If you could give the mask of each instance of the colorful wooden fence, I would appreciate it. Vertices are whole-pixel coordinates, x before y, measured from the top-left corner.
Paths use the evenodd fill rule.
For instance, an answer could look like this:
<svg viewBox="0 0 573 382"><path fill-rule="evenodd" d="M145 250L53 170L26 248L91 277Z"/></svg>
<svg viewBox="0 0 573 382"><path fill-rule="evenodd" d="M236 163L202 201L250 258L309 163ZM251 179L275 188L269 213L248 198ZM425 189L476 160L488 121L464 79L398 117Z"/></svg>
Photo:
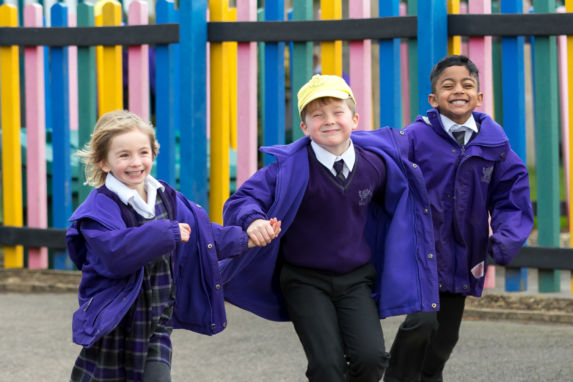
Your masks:
<svg viewBox="0 0 573 382"><path fill-rule="evenodd" d="M44 9L33 3L20 10L8 4L0 5L0 28L0 46L2 149L3 183L3 225L17 227L66 229L71 211L89 193L73 152L87 142L98 115L124 106L155 123L161 148L155 171L158 177L178 186L189 198L208 207L212 220L221 222L222 206L234 184L238 186L258 168L256 146L286 143L301 136L296 105L296 91L315 71L344 75L355 91L363 130L385 125L400 128L428 108L429 73L434 63L448 53L466 53L480 68L485 102L481 109L502 122L515 151L536 170L539 246L558 247L560 234L559 165L559 127L562 123L564 140L569 143L572 111L573 74L566 63L573 53L573 0L565 1L566 13L556 14L553 0L534 0L534 15L525 14L523 0L432 1L366 0L292 0L292 10L285 9L285 1L267 2L266 8L257 10L257 0L238 1L236 9L230 8L228 0L179 1L180 10L170 0L157 0L154 11L156 23L148 26L147 2L132 0L124 18L121 1L103 0L93 6L82 2L73 10L60 1L49 10L51 26L79 26L75 28L44 28ZM18 267L71 269L66 253L55 252L49 265L46 248L27 247L27 257L19 245L4 248L4 267ZM559 269L540 269L540 291L559 290ZM507 269L507 290L526 289L526 271L520 267ZM534 126L535 150L527 152L527 125ZM530 78L534 85L533 102L526 103L526 82ZM18 12L24 14L24 28L18 28ZM534 120L526 121L528 108L534 108ZM23 200L23 167L26 171L26 196ZM531 58L525 55L524 46L531 47ZM523 36L535 36L528 46ZM561 36L558 56L556 35ZM529 24L517 21L528 16ZM20 93L26 93L21 106ZM263 164L272 158L262 157Z"/></svg>

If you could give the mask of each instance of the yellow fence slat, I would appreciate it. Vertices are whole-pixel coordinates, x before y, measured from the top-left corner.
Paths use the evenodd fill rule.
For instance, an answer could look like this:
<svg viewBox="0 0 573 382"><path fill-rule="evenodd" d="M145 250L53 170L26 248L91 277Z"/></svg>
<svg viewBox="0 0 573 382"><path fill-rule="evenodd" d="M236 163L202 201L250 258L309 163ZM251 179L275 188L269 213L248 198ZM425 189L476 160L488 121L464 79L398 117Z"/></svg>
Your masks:
<svg viewBox="0 0 573 382"><path fill-rule="evenodd" d="M99 47L96 51L98 71L98 96L99 116L109 111L123 109L123 92L122 69L122 47L119 45ZM122 15L122 7L120 3L116 1L108 1L101 4L101 14L96 15L96 25L101 26L117 26L121 25Z"/></svg>
<svg viewBox="0 0 573 382"><path fill-rule="evenodd" d="M448 36L448 55L461 55L461 36ZM449 0L447 5L448 9L448 14L460 14L460 0Z"/></svg>
<svg viewBox="0 0 573 382"><path fill-rule="evenodd" d="M342 76L342 41L330 41L321 43L321 60L322 74L325 74ZM321 14L321 18L324 20L333 20L342 18L342 0L320 0Z"/></svg>
<svg viewBox="0 0 573 382"><path fill-rule="evenodd" d="M0 46L0 105L2 136L2 174L4 181L2 185L4 225L11 226L23 226L22 173L20 134L21 121L20 108L20 93L19 50L18 46ZM23 247L19 246L5 247L4 256L4 268L23 268ZM5 4L0 6L0 27L18 27L18 21L17 8L11 5Z"/></svg>
<svg viewBox="0 0 573 382"><path fill-rule="evenodd" d="M230 193L229 145L230 141L230 114L227 109L230 102L230 78L228 65L228 51L223 43L210 43L210 50L210 164L209 206L210 220L222 224L222 215L223 205ZM228 11L228 0L209 0L210 21L223 21Z"/></svg>
<svg viewBox="0 0 573 382"><path fill-rule="evenodd" d="M568 114L569 136L570 166L569 164L569 229L571 237L573 238L573 226L572 222L573 212L573 188L573 167L571 164L573 160L571 156L571 150L573 150L573 36L567 36L567 67L568 85ZM565 2L566 12L573 12L573 0L566 0ZM573 295L573 277L571 278L571 292ZM571 240L570 246L573 247L573 240ZM573 276L573 271L571 274Z"/></svg>

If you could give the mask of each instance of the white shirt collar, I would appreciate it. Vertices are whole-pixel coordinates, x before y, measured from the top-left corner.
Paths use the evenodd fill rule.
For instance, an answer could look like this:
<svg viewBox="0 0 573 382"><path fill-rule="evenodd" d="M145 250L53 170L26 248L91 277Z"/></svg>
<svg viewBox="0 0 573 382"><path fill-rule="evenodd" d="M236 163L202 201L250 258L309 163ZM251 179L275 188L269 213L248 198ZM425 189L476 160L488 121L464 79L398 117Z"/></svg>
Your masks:
<svg viewBox="0 0 573 382"><path fill-rule="evenodd" d="M343 173L346 178L354 166L355 160L355 152L352 140L350 140L350 144L346 151L342 155L338 156L331 153L313 141L311 141L311 146L319 162L330 170L333 175L336 175L336 171L335 171L333 166L335 161L342 159L344 160L344 164Z"/></svg>
<svg viewBox="0 0 573 382"><path fill-rule="evenodd" d="M124 204L131 205L138 214L147 219L155 217L155 204L158 189L164 190L164 186L149 174L146 178L144 184L147 194L147 203L143 200L136 190L130 188L120 181L109 172L106 178L105 185L108 189L116 194Z"/></svg>
<svg viewBox="0 0 573 382"><path fill-rule="evenodd" d="M447 134L454 138L452 132L455 131L460 131L465 130L464 142L466 145L473 133L478 133L477 125L474 118L472 113L470 116L463 124L458 124L447 117L441 114L440 115L443 127Z"/></svg>

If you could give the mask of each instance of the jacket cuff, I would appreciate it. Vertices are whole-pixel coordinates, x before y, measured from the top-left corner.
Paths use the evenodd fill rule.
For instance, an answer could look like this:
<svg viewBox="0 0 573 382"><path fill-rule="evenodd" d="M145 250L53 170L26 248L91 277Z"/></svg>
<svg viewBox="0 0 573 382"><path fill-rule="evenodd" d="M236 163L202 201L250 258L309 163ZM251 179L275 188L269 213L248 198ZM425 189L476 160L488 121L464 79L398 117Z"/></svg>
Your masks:
<svg viewBox="0 0 573 382"><path fill-rule="evenodd" d="M259 212L255 212L245 216L243 220L242 227L245 232L252 222L258 219L268 220L268 219L266 215Z"/></svg>
<svg viewBox="0 0 573 382"><path fill-rule="evenodd" d="M173 240L176 242L174 243L180 243L181 241L181 232L179 227L179 223L176 221L172 221L169 230L171 232Z"/></svg>

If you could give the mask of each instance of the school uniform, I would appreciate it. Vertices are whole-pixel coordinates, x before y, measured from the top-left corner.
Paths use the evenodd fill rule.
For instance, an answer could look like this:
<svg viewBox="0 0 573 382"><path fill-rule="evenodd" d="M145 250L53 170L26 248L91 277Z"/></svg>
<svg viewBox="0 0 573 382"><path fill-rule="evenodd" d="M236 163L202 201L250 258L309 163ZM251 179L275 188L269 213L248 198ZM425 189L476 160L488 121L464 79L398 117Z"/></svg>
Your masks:
<svg viewBox="0 0 573 382"><path fill-rule="evenodd" d="M309 359L308 377L321 379L321 353L335 364L336 372L322 380L339 380L343 358L330 355L328 347L333 347L332 352L353 357L352 351L360 346L369 347L369 354L376 354L377 370L384 367L383 342L378 317L420 310L438 310L435 265L428 253L433 253L430 216L425 209L427 202L420 171L401 155L407 146L407 141L395 131L387 128L371 132L352 133L352 139L356 152L356 163L343 182L318 161L307 136L289 145L263 148L262 151L275 156L276 162L258 171L224 204L224 224L241 225L244 229L255 219L275 216L283 222L280 240L275 240L265 247L250 251L240 258L221 261L221 269L225 283L225 298L232 303L268 319L277 320L292 320ZM340 309L353 305L364 310L367 324L363 325L371 339L350 347L331 338L327 346L315 345L322 337L316 332L337 330L332 308L321 299L310 300L316 295L326 294L334 300L338 293L351 299L354 294L368 297L341 304ZM304 320L310 314L320 314L325 325L314 327ZM360 330L361 324L349 320L343 330ZM390 236L400 234L413 240L397 240Z"/></svg>
<svg viewBox="0 0 573 382"><path fill-rule="evenodd" d="M529 195L529 183L527 169L519 157L511 149L507 138L501 127L486 114L474 111L467 123L459 125L440 115L437 109L430 109L425 117L419 116L414 123L403 129L410 143L409 158L421 168L427 186L433 222L438 271L441 310L437 313L416 313L409 315L399 329L391 351L390 365L384 381L411 381L418 380L441 381L443 368L458 339L466 295L481 296L487 267L487 255L491 256L497 264L504 265L509 263L525 242L533 226L533 215ZM455 133L460 131L464 133L457 142ZM488 221L491 216L491 236Z"/></svg>
<svg viewBox="0 0 573 382"><path fill-rule="evenodd" d="M234 256L246 251L248 238L239 227L222 227L208 221L207 214L162 181L155 184L156 197L153 203L154 195L148 199L153 205L129 202L110 189L107 180L105 185L92 191L86 200L71 216L72 224L66 236L70 256L83 275L79 290L79 309L75 312L72 325L74 342L83 346L72 373L72 381L124 380L141 381L147 363L158 362L170 367L171 349L170 335L173 328L184 328L206 334L214 334L224 329L226 322L220 275L217 266L218 257ZM179 221L188 223L192 230L189 242L183 244L180 240Z"/></svg>

